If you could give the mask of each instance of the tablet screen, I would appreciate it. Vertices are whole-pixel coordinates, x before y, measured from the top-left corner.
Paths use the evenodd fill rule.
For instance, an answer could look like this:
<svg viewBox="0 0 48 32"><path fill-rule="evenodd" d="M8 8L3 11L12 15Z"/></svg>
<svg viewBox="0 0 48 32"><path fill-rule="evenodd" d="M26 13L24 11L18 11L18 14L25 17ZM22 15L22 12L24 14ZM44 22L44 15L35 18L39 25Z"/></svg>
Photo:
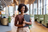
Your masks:
<svg viewBox="0 0 48 32"><path fill-rule="evenodd" d="M24 19L28 22L30 21L30 15L24 15Z"/></svg>

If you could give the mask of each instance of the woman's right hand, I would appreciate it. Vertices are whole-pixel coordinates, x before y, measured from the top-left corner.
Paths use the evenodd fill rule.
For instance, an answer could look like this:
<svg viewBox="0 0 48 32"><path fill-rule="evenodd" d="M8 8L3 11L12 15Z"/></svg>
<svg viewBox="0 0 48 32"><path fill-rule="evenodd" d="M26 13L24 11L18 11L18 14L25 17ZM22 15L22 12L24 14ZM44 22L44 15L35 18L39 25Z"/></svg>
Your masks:
<svg viewBox="0 0 48 32"><path fill-rule="evenodd" d="M27 25L26 24L25 25L26 21L23 21L23 26Z"/></svg>
<svg viewBox="0 0 48 32"><path fill-rule="evenodd" d="M22 25L25 26L25 24Z"/></svg>

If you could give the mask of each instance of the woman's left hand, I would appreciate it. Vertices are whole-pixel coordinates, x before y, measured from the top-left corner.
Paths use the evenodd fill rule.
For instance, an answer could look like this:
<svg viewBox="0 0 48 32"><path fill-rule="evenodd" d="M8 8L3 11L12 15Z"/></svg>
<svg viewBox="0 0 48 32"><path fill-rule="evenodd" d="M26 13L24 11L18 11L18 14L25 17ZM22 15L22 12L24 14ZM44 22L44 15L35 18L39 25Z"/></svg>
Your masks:
<svg viewBox="0 0 48 32"><path fill-rule="evenodd" d="M23 22L25 24L31 25L32 24L31 20L30 22L27 22L25 19Z"/></svg>
<svg viewBox="0 0 48 32"><path fill-rule="evenodd" d="M26 21L24 19L23 23L26 24Z"/></svg>

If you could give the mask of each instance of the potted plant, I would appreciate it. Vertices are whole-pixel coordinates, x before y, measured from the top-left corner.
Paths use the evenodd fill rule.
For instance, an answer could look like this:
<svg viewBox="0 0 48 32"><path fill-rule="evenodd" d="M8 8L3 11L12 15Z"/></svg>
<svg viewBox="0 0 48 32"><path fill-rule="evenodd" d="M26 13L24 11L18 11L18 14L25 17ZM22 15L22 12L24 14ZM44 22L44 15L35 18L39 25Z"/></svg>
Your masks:
<svg viewBox="0 0 48 32"><path fill-rule="evenodd" d="M9 25L10 27L11 25L11 16L8 17Z"/></svg>

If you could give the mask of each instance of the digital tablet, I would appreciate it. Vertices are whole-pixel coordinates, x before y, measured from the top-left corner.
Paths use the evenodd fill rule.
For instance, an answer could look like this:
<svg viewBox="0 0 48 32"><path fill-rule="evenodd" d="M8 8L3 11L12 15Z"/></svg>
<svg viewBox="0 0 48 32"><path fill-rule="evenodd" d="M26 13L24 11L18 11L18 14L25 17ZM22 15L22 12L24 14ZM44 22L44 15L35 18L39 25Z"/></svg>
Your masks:
<svg viewBox="0 0 48 32"><path fill-rule="evenodd" d="M30 21L30 15L24 15L24 19L28 22Z"/></svg>
<svg viewBox="0 0 48 32"><path fill-rule="evenodd" d="M30 22L30 15L24 15L24 17L25 21ZM27 23L24 27L29 26Z"/></svg>

